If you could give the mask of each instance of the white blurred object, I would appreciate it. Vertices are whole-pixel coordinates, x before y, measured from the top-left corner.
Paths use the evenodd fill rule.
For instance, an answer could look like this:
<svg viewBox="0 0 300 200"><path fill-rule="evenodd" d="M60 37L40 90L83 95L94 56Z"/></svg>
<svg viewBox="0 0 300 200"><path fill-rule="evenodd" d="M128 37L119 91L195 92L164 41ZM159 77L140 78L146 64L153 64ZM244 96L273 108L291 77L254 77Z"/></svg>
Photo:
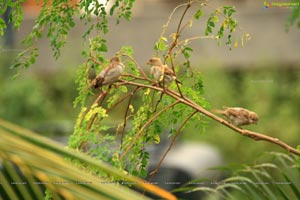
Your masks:
<svg viewBox="0 0 300 200"><path fill-rule="evenodd" d="M211 178L216 177L216 171L207 170L208 168L213 167L219 166L223 164L222 158L220 154L217 149L210 145L202 143L190 142L184 142L175 146L171 150L166 157L162 165L163 167L178 168L185 171L189 174L194 178Z"/></svg>

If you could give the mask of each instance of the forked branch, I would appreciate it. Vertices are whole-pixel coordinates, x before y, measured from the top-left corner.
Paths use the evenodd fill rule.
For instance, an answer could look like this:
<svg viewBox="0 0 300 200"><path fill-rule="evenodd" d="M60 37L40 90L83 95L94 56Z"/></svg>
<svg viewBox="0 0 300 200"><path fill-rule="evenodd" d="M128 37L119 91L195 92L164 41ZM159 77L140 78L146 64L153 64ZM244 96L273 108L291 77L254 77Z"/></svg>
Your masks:
<svg viewBox="0 0 300 200"><path fill-rule="evenodd" d="M149 180L147 181L151 182L151 181L156 174L157 174L160 167L163 161L175 143L176 140L179 135L182 131L183 128L186 124L197 112L196 110L188 116L183 122L172 139L172 140L169 146L161 158L156 167L150 174Z"/></svg>
<svg viewBox="0 0 300 200"><path fill-rule="evenodd" d="M120 159L122 159L132 148L136 141L141 135L142 134L144 129L148 127L153 121L159 117L162 112L166 111L177 104L181 102L178 100L176 100L176 101L169 105L164 108L158 112L152 117L141 127L139 131L134 138L129 146L124 152L121 156Z"/></svg>

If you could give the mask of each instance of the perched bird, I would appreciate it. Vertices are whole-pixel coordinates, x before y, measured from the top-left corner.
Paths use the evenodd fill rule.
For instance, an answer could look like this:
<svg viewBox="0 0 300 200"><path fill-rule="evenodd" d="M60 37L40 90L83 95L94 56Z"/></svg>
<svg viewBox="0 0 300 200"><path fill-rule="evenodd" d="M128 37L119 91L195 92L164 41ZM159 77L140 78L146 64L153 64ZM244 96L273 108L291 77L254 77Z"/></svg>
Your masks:
<svg viewBox="0 0 300 200"><path fill-rule="evenodd" d="M91 81L89 88L92 87L96 88L101 87L104 85L108 85L112 84L117 81L122 74L124 70L124 65L119 59L117 56L115 56L110 59L110 64L99 73L94 80Z"/></svg>
<svg viewBox="0 0 300 200"><path fill-rule="evenodd" d="M226 117L228 121L236 126L240 126L252 124L257 124L257 123L259 119L258 115L256 113L243 108L235 107L224 107L224 109L222 110L214 110L215 113L217 113L221 114Z"/></svg>
<svg viewBox="0 0 300 200"><path fill-rule="evenodd" d="M174 80L180 83L181 82L177 80L176 75L173 71L173 70L168 67L167 65L163 65L163 64L160 58L156 57L152 57L154 58L149 59L147 63L147 64L152 66L150 72L151 75L153 75L154 79L160 83L162 83L163 82L165 86L169 86L173 80Z"/></svg>

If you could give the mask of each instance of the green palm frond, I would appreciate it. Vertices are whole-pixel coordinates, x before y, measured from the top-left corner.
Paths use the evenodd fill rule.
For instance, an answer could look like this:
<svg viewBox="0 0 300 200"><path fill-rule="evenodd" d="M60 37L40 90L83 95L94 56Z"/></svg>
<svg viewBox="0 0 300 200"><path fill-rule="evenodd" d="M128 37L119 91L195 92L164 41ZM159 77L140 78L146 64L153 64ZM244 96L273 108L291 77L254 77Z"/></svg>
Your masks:
<svg viewBox="0 0 300 200"><path fill-rule="evenodd" d="M112 183L107 180L91 174L75 166L67 159L84 163L88 166L94 167L99 169L110 175L126 182L134 183L135 186L141 189L152 193L164 199L176 199L173 195L153 185L145 183L143 180L126 174L113 168L105 163L86 156L81 153L65 148L53 141L35 134L30 131L21 128L4 121L0 119L0 199L44 199L46 190L51 193L53 199L110 199L148 199L147 197L126 187L119 183Z"/></svg>
<svg viewBox="0 0 300 200"><path fill-rule="evenodd" d="M232 171L234 175L219 181L219 184L214 187L206 187L208 186L190 188L187 191L183 188L180 190L192 192L199 191L205 193L208 200L217 199L231 199L235 200L240 199L248 199L265 200L274 199L279 200L300 199L300 168L295 165L297 161L297 157L289 154L274 152L268 152L262 157L264 162L259 162L253 165L242 165L236 169L226 168L231 171ZM272 162L265 162L268 158ZM225 169L223 167L219 169Z"/></svg>

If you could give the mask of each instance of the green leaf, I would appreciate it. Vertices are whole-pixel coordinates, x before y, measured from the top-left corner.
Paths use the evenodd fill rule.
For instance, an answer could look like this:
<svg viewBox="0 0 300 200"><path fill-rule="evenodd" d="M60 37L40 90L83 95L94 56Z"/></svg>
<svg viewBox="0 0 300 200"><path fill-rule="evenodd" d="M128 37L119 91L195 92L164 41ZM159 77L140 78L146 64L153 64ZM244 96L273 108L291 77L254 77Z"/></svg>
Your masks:
<svg viewBox="0 0 300 200"><path fill-rule="evenodd" d="M234 7L231 6L223 6L224 9L230 9Z"/></svg>
<svg viewBox="0 0 300 200"><path fill-rule="evenodd" d="M75 22L72 20L73 21L69 21L69 26L73 28L75 26Z"/></svg>
<svg viewBox="0 0 300 200"><path fill-rule="evenodd" d="M31 56L30 59L30 63L32 64L36 63L34 62L36 61L34 56Z"/></svg>
<svg viewBox="0 0 300 200"><path fill-rule="evenodd" d="M98 50L103 52L107 52L108 50L107 46L105 45L107 44L102 43L99 49Z"/></svg>
<svg viewBox="0 0 300 200"><path fill-rule="evenodd" d="M0 36L3 36L4 35L4 31L7 27L5 21L4 22L3 18L0 18Z"/></svg>
<svg viewBox="0 0 300 200"><path fill-rule="evenodd" d="M219 20L218 16L214 15L212 18L212 21L216 23L220 21Z"/></svg>
<svg viewBox="0 0 300 200"><path fill-rule="evenodd" d="M299 187L295 184L296 182L291 180L288 176L288 175L284 173L282 174L288 184L289 182L290 184L289 183L290 187L294 193L296 197L300 197L300 191ZM299 179L297 181L299 184Z"/></svg>
<svg viewBox="0 0 300 200"><path fill-rule="evenodd" d="M131 46L122 46L121 49L122 53L123 51L125 55L126 54L130 56L134 55L133 54L133 50Z"/></svg>
<svg viewBox="0 0 300 200"><path fill-rule="evenodd" d="M119 87L122 93L127 93L128 90L126 86L123 86Z"/></svg>
<svg viewBox="0 0 300 200"><path fill-rule="evenodd" d="M210 26L207 26L205 33L206 36L210 34L208 33L212 33L212 30Z"/></svg>
<svg viewBox="0 0 300 200"><path fill-rule="evenodd" d="M157 49L161 51L167 50L166 49L166 45L164 41L160 40L160 41L156 43L156 49Z"/></svg>
<svg viewBox="0 0 300 200"><path fill-rule="evenodd" d="M197 19L200 19L201 16L203 16L203 12L202 9L199 9L194 16L196 20Z"/></svg>

